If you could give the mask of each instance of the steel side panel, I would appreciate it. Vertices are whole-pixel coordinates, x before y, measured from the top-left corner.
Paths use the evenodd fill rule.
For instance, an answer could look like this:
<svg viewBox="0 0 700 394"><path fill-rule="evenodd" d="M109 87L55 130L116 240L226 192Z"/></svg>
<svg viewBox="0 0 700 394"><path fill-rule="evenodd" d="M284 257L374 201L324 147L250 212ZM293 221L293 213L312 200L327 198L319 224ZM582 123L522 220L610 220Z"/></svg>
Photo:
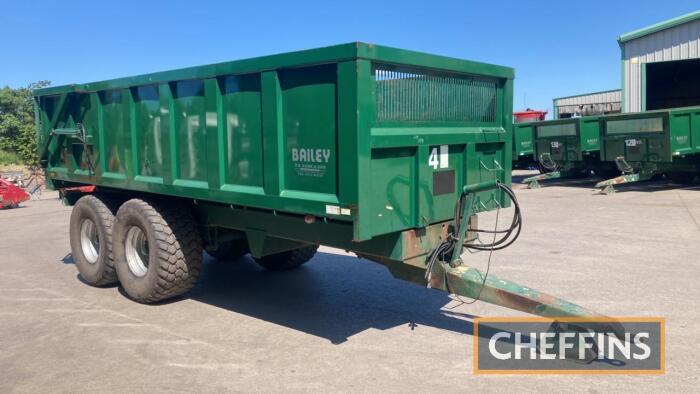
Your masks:
<svg viewBox="0 0 700 394"><path fill-rule="evenodd" d="M534 154L537 159L544 153L549 153L553 160L562 164L571 163L581 163L585 161L588 156L601 150L600 122L598 117L578 117L580 118L561 119L537 122L532 123L534 138ZM539 137L537 134L537 126L550 125L557 125L560 124L576 124L576 135L567 135Z"/></svg>
<svg viewBox="0 0 700 394"><path fill-rule="evenodd" d="M314 216L351 224L353 241L362 241L381 235L422 227L449 219L462 186L497 179L509 184L512 159L512 79L496 78L493 121L470 122L399 122L381 124L376 121L376 101L372 59L432 68L431 72L459 71L469 75L510 75L507 68L395 50L367 48L357 58L285 68L193 78L161 80L169 76L196 77L198 72L162 73L157 77L108 81L90 85L90 89L109 88L105 90L72 92L64 96L39 96L39 127L43 139L52 129L84 126L88 140L87 149L77 139L59 134L51 145L47 167L49 178L69 185L83 184ZM508 204L501 192L481 192L477 200L478 210L488 210ZM43 91L55 95L61 89ZM206 72L220 71L215 66Z"/></svg>
<svg viewBox="0 0 700 394"><path fill-rule="evenodd" d="M664 163L668 165L676 161L678 157L690 156L700 163L700 108L694 107L668 110L649 111L631 114L613 115L604 118L601 134L603 141L603 160L613 160L619 156L623 156L628 162L647 163ZM663 131L659 133L638 133L634 132L628 133L608 134L604 124L609 120L628 120L632 121L652 117L663 117ZM630 141L636 141L634 147Z"/></svg>
<svg viewBox="0 0 700 394"><path fill-rule="evenodd" d="M672 154L676 152L683 155L700 153L700 108L691 108L682 110L670 111L669 126L670 149Z"/></svg>
<svg viewBox="0 0 700 394"><path fill-rule="evenodd" d="M581 149L585 152L598 152L600 149L600 123L598 118L582 118L579 128Z"/></svg>
<svg viewBox="0 0 700 394"><path fill-rule="evenodd" d="M513 147L513 158L516 159L521 156L534 154L534 135L533 126L529 124L513 124L513 138L514 142Z"/></svg>

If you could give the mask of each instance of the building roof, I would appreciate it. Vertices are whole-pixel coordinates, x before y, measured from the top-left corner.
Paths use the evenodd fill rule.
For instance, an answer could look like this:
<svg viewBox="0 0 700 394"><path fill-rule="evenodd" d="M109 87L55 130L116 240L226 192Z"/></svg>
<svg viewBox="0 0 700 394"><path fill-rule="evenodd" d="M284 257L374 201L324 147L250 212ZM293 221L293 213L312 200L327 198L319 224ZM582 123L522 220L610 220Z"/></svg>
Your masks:
<svg viewBox="0 0 700 394"><path fill-rule="evenodd" d="M678 17L654 24L628 33L622 35L618 37L618 43L624 43L639 38L664 30L680 25L696 20L700 19L700 10L699 10Z"/></svg>
<svg viewBox="0 0 700 394"><path fill-rule="evenodd" d="M579 97L589 96L599 94L612 93L621 91L621 89L611 89L613 90L608 90L595 92L580 94L568 96L553 98L553 101L557 101L557 100L574 98Z"/></svg>

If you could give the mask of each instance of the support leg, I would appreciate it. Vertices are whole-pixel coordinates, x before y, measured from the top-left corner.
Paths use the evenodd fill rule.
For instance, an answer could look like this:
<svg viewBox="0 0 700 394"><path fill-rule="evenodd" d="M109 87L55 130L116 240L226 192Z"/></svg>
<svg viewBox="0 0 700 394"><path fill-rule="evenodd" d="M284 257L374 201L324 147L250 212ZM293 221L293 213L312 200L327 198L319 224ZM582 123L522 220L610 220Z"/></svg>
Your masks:
<svg viewBox="0 0 700 394"><path fill-rule="evenodd" d="M540 186L538 181L542 181L544 180L561 178L563 176L562 172L558 171L554 171L549 173L541 174L523 179L521 183L529 185L527 186L531 189L539 188Z"/></svg>
<svg viewBox="0 0 700 394"><path fill-rule="evenodd" d="M632 183L650 179L652 175L643 173L637 173L633 174L622 175L608 180L599 182L594 186L598 188L603 188L600 190L600 194L614 194L615 192L614 186L621 184Z"/></svg>

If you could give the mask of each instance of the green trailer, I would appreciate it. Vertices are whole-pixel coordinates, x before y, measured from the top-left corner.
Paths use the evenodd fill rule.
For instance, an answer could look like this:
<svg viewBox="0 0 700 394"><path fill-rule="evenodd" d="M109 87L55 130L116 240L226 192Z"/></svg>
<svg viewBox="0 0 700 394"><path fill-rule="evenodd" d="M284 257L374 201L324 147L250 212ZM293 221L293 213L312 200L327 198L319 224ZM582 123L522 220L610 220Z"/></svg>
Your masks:
<svg viewBox="0 0 700 394"><path fill-rule="evenodd" d="M534 126L530 123L515 123L513 126L513 168L526 168L538 165L534 157Z"/></svg>
<svg viewBox="0 0 700 394"><path fill-rule="evenodd" d="M600 139L599 120L598 116L581 117L546 121L531 123L535 133L534 150L542 174L526 178L522 182L533 188L539 187L539 181L570 177L586 177L592 170L603 177L616 173L614 162L605 162L600 160Z"/></svg>
<svg viewBox="0 0 700 394"><path fill-rule="evenodd" d="M194 285L202 265L203 251L223 259L250 253L261 266L275 271L299 267L313 256L319 244L337 247L382 264L398 278L542 316L588 316L596 314L552 296L486 274L465 264L460 257L465 249L497 250L511 243L522 225L514 194L510 191L512 96L514 71L509 68L361 43L349 44L91 83L46 88L35 91L40 157L50 183L73 208L69 226L72 254L83 281L96 286L120 282L129 298L148 304L183 294ZM512 223L499 241L479 243L476 213L508 206L513 201L517 207Z"/></svg>
<svg viewBox="0 0 700 394"><path fill-rule="evenodd" d="M614 115L610 115L602 118L602 137L601 156L603 160L615 162L622 175L600 182L595 186L601 188L602 194L614 193L614 185L643 181L665 174L670 180L682 183L690 183L700 172L700 107L690 107Z"/></svg>

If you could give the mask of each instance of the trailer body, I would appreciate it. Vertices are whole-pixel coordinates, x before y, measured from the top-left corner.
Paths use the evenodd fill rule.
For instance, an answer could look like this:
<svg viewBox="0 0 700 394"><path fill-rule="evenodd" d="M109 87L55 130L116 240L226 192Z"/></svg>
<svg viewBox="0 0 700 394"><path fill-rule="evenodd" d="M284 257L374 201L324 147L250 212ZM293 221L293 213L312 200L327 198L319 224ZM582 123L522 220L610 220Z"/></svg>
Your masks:
<svg viewBox="0 0 700 394"><path fill-rule="evenodd" d="M535 152L538 158L547 155L561 167L587 168L597 162L600 148L598 117L580 117L539 122L533 124L535 132Z"/></svg>
<svg viewBox="0 0 700 394"><path fill-rule="evenodd" d="M537 166L534 156L534 149L533 145L534 137L534 131L529 122L543 121L548 111L542 111L527 109L527 110L513 113L513 168L527 168Z"/></svg>
<svg viewBox="0 0 700 394"><path fill-rule="evenodd" d="M67 204L75 204L71 218L71 245L78 269L88 283L98 285L120 282L129 296L141 302L154 302L181 294L193 286L201 266L202 246L215 256L223 249L248 251L267 269L289 269L309 260L318 244L345 249L387 266L396 277L532 313L548 316L589 316L593 314L579 306L467 267L460 259L464 247L476 237L467 231L475 226L476 212L507 207L515 198L511 191L513 69L504 67L361 43L342 45L98 82L45 88L35 92L40 159L50 184L61 191ZM113 254L106 255L106 244L113 245Z"/></svg>
<svg viewBox="0 0 700 394"><path fill-rule="evenodd" d="M534 128L531 123L515 123L513 126L513 164L514 168L524 168L538 164L534 158Z"/></svg>
<svg viewBox="0 0 700 394"><path fill-rule="evenodd" d="M606 192L613 192L611 188L614 184L627 183L646 180L665 173L672 179L684 182L692 181L700 170L700 107L687 107L626 114L612 115L602 118L601 125L602 131L601 160L616 162L623 175L600 183L598 187L607 187Z"/></svg>
<svg viewBox="0 0 700 394"><path fill-rule="evenodd" d="M365 44L352 44L93 83L42 89L37 92L40 121L40 146L55 130L75 133L56 136L48 148L46 166L52 184L88 184L117 189L154 193L216 203L315 216L351 225L354 242L448 220L462 185L497 179L508 184L510 161L510 122L513 69ZM481 197L485 202L495 197L504 203L502 197L486 191ZM78 126L84 128L86 143L80 142Z"/></svg>
<svg viewBox="0 0 700 394"><path fill-rule="evenodd" d="M694 158L700 153L700 107L666 110L651 111L629 114L622 114L603 118L602 127L602 156L604 160L613 161L622 156L628 163L657 163L664 166Z"/></svg>
<svg viewBox="0 0 700 394"><path fill-rule="evenodd" d="M600 116L589 116L554 120L532 123L535 137L534 152L536 158L545 174L524 179L522 183L528 183L533 187L537 187L537 181L557 178L586 176L592 171L599 173L609 174L615 171L614 162L601 161L600 152Z"/></svg>

